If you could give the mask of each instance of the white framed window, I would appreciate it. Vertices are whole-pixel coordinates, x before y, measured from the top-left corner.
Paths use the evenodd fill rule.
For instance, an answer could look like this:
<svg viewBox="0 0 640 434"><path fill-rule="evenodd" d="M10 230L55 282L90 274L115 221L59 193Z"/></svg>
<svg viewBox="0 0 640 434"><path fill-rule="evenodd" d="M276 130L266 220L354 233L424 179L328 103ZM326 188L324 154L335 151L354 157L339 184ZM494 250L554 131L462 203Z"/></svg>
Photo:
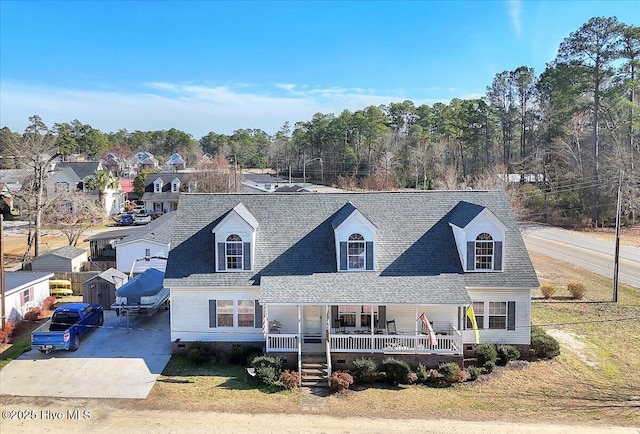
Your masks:
<svg viewBox="0 0 640 434"><path fill-rule="evenodd" d="M349 236L347 245L348 265L348 270L364 270L366 261L366 245L364 237L360 233L355 233Z"/></svg>
<svg viewBox="0 0 640 434"><path fill-rule="evenodd" d="M369 305L362 305L361 308L360 323L360 327L364 327L371 328L371 313L373 312L374 321L374 325L377 326L378 320L378 305L373 306Z"/></svg>
<svg viewBox="0 0 640 434"><path fill-rule="evenodd" d="M145 251L145 257L150 257L151 255L151 253L150 248L146 248Z"/></svg>
<svg viewBox="0 0 640 434"><path fill-rule="evenodd" d="M338 309L338 313L341 326L346 327L356 327L356 314L358 310L356 305L341 305Z"/></svg>
<svg viewBox="0 0 640 434"><path fill-rule="evenodd" d="M178 192L179 190L180 183L178 182L173 182L171 186L171 191L174 192Z"/></svg>
<svg viewBox="0 0 640 434"><path fill-rule="evenodd" d="M162 188L162 182L158 181L159 182L154 183L154 192L157 193L161 192Z"/></svg>
<svg viewBox="0 0 640 434"><path fill-rule="evenodd" d="M484 329L484 307L485 303L483 302L474 301L472 304L478 329ZM471 320L466 316L466 329L472 329Z"/></svg>
<svg viewBox="0 0 640 434"><path fill-rule="evenodd" d="M25 289L27 290L23 291L23 305L31 301L31 289Z"/></svg>
<svg viewBox="0 0 640 434"><path fill-rule="evenodd" d="M238 300L238 327L255 327L255 300Z"/></svg>
<svg viewBox="0 0 640 434"><path fill-rule="evenodd" d="M493 270L494 248L494 242L492 236L487 233L482 233L477 236L475 243L475 270Z"/></svg>
<svg viewBox="0 0 640 434"><path fill-rule="evenodd" d="M243 245L242 238L236 234L232 234L227 237L225 244L226 270L243 270Z"/></svg>
<svg viewBox="0 0 640 434"><path fill-rule="evenodd" d="M234 307L233 300L216 300L216 312L217 316L216 320L217 327L233 327Z"/></svg>
<svg viewBox="0 0 640 434"><path fill-rule="evenodd" d="M507 302L489 302L489 329L507 329Z"/></svg>

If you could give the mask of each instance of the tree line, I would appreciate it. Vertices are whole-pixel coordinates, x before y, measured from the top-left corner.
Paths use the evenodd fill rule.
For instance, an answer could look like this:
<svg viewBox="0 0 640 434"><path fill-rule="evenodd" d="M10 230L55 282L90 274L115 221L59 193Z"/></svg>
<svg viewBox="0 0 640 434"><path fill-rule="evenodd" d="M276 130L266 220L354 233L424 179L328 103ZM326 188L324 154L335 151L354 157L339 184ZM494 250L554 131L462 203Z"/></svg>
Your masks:
<svg viewBox="0 0 640 434"><path fill-rule="evenodd" d="M528 65L497 73L487 88L484 97L476 99L453 99L448 104L416 105L409 100L338 113L317 113L310 119L285 124L272 135L258 129L238 129L229 135L211 132L197 140L189 134L174 128L168 130L104 133L77 120L52 126L51 133L56 136L60 155L81 152L98 157L109 150L124 158L138 151L148 151L160 157L178 152L191 164L204 152L224 156L233 166L267 168L300 176L303 170L308 178L351 188L491 188L496 179L511 180L519 177L522 182L512 194L533 218L552 215L560 219L585 220L593 223L612 220L620 171L623 171L623 210L632 217L639 199L640 153L638 94L638 67L640 52L640 27L620 23L615 17L594 17L567 36L560 45L557 55L539 75ZM0 145L15 133L5 128L0 133Z"/></svg>

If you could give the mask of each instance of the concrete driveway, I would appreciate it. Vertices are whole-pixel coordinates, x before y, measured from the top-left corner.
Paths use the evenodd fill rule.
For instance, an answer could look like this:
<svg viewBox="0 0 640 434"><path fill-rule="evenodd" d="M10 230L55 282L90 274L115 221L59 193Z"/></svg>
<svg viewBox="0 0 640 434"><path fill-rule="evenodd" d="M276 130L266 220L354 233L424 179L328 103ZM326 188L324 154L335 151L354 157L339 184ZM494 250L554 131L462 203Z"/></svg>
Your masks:
<svg viewBox="0 0 640 434"><path fill-rule="evenodd" d="M8 395L82 398L146 398L153 386L157 377L162 371L170 359L171 351L168 311L160 310L152 318L141 317L132 321L128 330L126 318L117 317L113 311L105 311L105 325L83 337L79 349L75 352L59 351L49 354L43 354L34 349L25 353L5 367L0 373L0 393Z"/></svg>

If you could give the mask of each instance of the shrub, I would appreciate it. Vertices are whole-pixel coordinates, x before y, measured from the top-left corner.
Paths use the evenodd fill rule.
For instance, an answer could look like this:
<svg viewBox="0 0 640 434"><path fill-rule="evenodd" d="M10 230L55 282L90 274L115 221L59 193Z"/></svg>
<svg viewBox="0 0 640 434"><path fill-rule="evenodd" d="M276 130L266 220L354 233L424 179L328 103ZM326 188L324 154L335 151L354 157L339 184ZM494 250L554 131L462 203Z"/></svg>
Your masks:
<svg viewBox="0 0 640 434"><path fill-rule="evenodd" d="M42 312L42 308L38 307L32 307L24 316L24 320L29 321L37 321L41 316Z"/></svg>
<svg viewBox="0 0 640 434"><path fill-rule="evenodd" d="M490 361L494 363L497 361L497 351L495 345L490 343L481 344L476 346L475 351L476 356L478 365L484 366L487 361Z"/></svg>
<svg viewBox="0 0 640 434"><path fill-rule="evenodd" d="M497 356L498 354L497 364L502 366L506 365L509 361L513 361L518 359L520 357L520 353L518 349L510 345L499 345L497 348Z"/></svg>
<svg viewBox="0 0 640 434"><path fill-rule="evenodd" d="M428 381L430 376L430 372L428 368L420 362L416 370L417 379L422 383L424 383Z"/></svg>
<svg viewBox="0 0 640 434"><path fill-rule="evenodd" d="M409 376L411 372L411 369L409 365L406 361L397 359L392 357L388 357L383 360L381 368L385 375L386 381L390 384L407 384L409 381Z"/></svg>
<svg viewBox="0 0 640 434"><path fill-rule="evenodd" d="M345 390L349 389L350 385L353 384L354 380L352 376L346 372L340 371L334 371L330 377L331 389L334 391L341 392Z"/></svg>
<svg viewBox="0 0 640 434"><path fill-rule="evenodd" d="M251 364L255 369L257 379L262 383L269 386L275 386L280 384L279 382L282 371L281 361L277 358L263 355L255 357L252 361Z"/></svg>
<svg viewBox="0 0 640 434"><path fill-rule="evenodd" d="M50 297L46 297L43 301L43 309L48 310L53 310L54 307L57 301L55 296L48 296Z"/></svg>
<svg viewBox="0 0 640 434"><path fill-rule="evenodd" d="M429 372L428 380L427 381L431 383L439 383L443 379L443 375L435 369L430 369Z"/></svg>
<svg viewBox="0 0 640 434"><path fill-rule="evenodd" d="M438 371L443 377L446 382L450 384L464 381L464 373L458 364L454 362L448 362L446 363L441 363L439 366Z"/></svg>
<svg viewBox="0 0 640 434"><path fill-rule="evenodd" d="M545 299L548 299L552 298L556 291L556 287L554 285L549 283L546 283L541 285L540 289L542 294Z"/></svg>
<svg viewBox="0 0 640 434"><path fill-rule="evenodd" d="M496 365L494 361L488 360L483 364L483 366L484 370L488 373L491 373L494 369Z"/></svg>
<svg viewBox="0 0 640 434"><path fill-rule="evenodd" d="M469 381L475 381L481 374L481 369L477 367L473 366L469 366L466 370Z"/></svg>
<svg viewBox="0 0 640 434"><path fill-rule="evenodd" d="M536 357L541 358L552 358L558 356L560 353L559 343L556 339L550 336L542 329L540 327L532 326L531 331L531 349Z"/></svg>
<svg viewBox="0 0 640 434"><path fill-rule="evenodd" d="M367 383L371 383L375 381L377 371L378 367L376 362L370 358L366 357L356 358L353 362L355 378L360 382Z"/></svg>
<svg viewBox="0 0 640 434"><path fill-rule="evenodd" d="M192 344L187 353L187 357L193 364L198 365L206 362L210 360L211 354L211 350L209 346L203 342L197 341Z"/></svg>
<svg viewBox="0 0 640 434"><path fill-rule="evenodd" d="M262 354L262 350L255 346L251 345L247 345L233 344L230 350L229 355L229 363L234 364L238 364L244 366L250 365L252 360L256 357Z"/></svg>
<svg viewBox="0 0 640 434"><path fill-rule="evenodd" d="M284 370L281 375L280 381L284 388L288 390L292 390L298 388L300 383L301 377L300 373L296 372L291 372L288 370Z"/></svg>
<svg viewBox="0 0 640 434"><path fill-rule="evenodd" d="M5 322L5 326L4 328L0 330L0 343L9 343L10 339L14 332L16 328L16 323L11 321L7 321Z"/></svg>
<svg viewBox="0 0 640 434"><path fill-rule="evenodd" d="M582 299L586 292L586 290L583 283L572 281L574 282L569 282L567 288L571 295L573 299Z"/></svg>

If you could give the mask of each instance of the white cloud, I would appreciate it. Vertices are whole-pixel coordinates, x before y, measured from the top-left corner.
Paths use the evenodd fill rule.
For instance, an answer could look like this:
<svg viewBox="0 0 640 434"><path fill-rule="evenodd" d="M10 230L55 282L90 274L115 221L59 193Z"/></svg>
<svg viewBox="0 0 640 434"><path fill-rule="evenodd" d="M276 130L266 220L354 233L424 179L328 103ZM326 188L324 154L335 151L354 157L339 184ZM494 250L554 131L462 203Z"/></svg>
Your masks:
<svg viewBox="0 0 640 434"><path fill-rule="evenodd" d="M520 37L522 32L521 11L521 0L509 0L509 14L511 22L517 36Z"/></svg>
<svg viewBox="0 0 640 434"><path fill-rule="evenodd" d="M12 81L4 81L0 84L2 91L0 106L2 125L16 131L22 131L28 122L28 117L37 114L50 126L58 122L69 122L75 118L105 132L112 132L122 128L132 131L177 128L199 138L211 131L228 134L239 128L260 128L270 134L275 133L286 120L293 123L310 119L317 112L338 114L346 109L353 111L372 105L379 105L406 99L395 94L380 95L369 89L332 87L328 88L289 84L276 84L260 92L256 91L259 86L243 84L229 84L222 86L212 86L159 82L145 83L137 92L124 92L69 89L25 84ZM415 105L432 104L440 99L414 99Z"/></svg>

